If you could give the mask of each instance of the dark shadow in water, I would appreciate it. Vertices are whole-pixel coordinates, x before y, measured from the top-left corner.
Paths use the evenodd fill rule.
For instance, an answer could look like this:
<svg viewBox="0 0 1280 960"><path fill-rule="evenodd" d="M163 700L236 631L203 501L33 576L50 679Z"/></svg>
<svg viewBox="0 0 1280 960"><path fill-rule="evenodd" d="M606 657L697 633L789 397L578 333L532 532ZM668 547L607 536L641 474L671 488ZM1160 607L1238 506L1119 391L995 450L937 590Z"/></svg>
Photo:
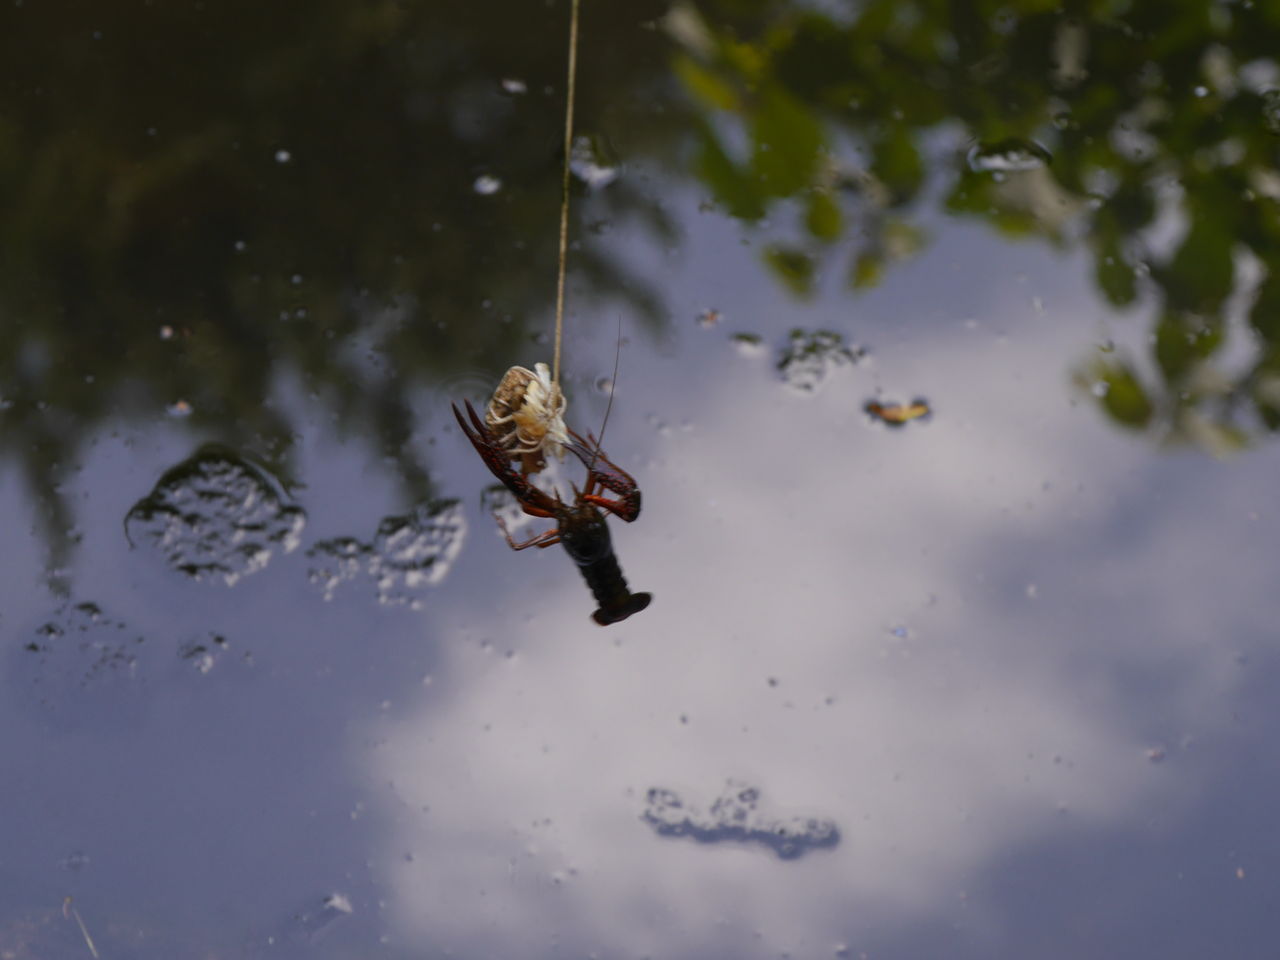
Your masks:
<svg viewBox="0 0 1280 960"><path fill-rule="evenodd" d="M235 1L195 11L135 3L9 4L0 31L7 80L0 92L0 189L11 201L0 210L0 236L8 253L0 265L0 454L21 463L57 568L67 562L75 520L61 488L75 474L89 433L109 422L162 423L166 412L194 435L248 451L288 478L296 426L273 404L281 379L296 377L339 435L360 438L392 463L409 503L437 494L413 444L415 392L466 370L483 380L527 352L531 331L544 332L555 285L566 22L560 10L516 4L286 2L269 7ZM640 3L606 17L586 16L578 106L584 156L595 164L653 149L675 129L675 112L649 102L666 75L665 39L639 25L662 13L661 5ZM618 300L654 328L660 323L655 290L605 254L582 223L639 221L668 243L673 230L659 206L625 177L600 188L598 171L579 163L570 266L576 324L587 322L602 300Z"/></svg>
<svg viewBox="0 0 1280 960"><path fill-rule="evenodd" d="M0 408L0 454L21 464L57 569L68 560L76 520L61 490L78 468L89 433L109 422L160 422L166 409L194 434L250 452L288 478L296 426L271 402L283 376L298 377L340 436L368 438L416 504L440 495L415 447L414 392L463 375L489 382L543 333L554 294L566 5L286 2L224 3L196 14L132 2L10 5L0 39L8 81L0 92L0 188L14 201L0 210ZM834 269L862 290L926 242L916 214L929 204L1024 238L1091 251L1097 288L1117 310L1141 306L1153 318L1149 365L1115 350L1073 361L1082 388L1118 424L1229 450L1280 427L1280 96L1271 59L1280 42L1275 5L1137 0L1103 16L1015 0L994 9L937 0L874 0L829 13L784 0L713 0L672 6L654 1L585 12L581 53L571 286L579 324L613 298L658 329L663 311L658 282L630 274L595 238L630 221L669 248L678 237L662 206L667 189L696 181L733 217L796 229L771 233L763 264L801 297ZM1215 367L1234 341L1225 317L1234 294L1251 302L1246 363ZM1169 214L1184 228L1173 242L1155 226ZM611 165L643 167L645 176L611 176Z"/></svg>

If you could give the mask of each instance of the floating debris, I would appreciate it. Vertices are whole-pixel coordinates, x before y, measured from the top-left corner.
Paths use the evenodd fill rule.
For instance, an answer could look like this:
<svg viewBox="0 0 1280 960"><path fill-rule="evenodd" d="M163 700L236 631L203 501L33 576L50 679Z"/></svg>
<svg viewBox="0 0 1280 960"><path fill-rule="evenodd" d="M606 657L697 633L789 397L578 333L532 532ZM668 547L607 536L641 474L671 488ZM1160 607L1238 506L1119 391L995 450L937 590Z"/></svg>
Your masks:
<svg viewBox="0 0 1280 960"><path fill-rule="evenodd" d="M201 640L192 641L181 646L178 652L180 659L189 663L200 674L208 674L213 668L218 660L228 650L228 643L224 636L211 632Z"/></svg>
<svg viewBox="0 0 1280 960"><path fill-rule="evenodd" d="M64 898L63 913L67 919L74 919L89 951L94 960L99 960L100 955L78 910L73 906L72 897L68 896Z"/></svg>
<svg viewBox="0 0 1280 960"><path fill-rule="evenodd" d="M704 328L711 328L716 326L722 321L722 314L717 309L708 308L699 312L696 318L698 325Z"/></svg>
<svg viewBox="0 0 1280 960"><path fill-rule="evenodd" d="M406 605L418 610L427 589L443 580L455 561L465 537L466 523L459 501L450 499L420 505L411 514L383 518L371 543L365 543L349 536L320 541L308 549L306 554L311 563L308 573L309 580L323 591L325 600L331 600L340 584L366 576L372 579L380 604Z"/></svg>
<svg viewBox="0 0 1280 960"><path fill-rule="evenodd" d="M203 446L194 456L167 471L147 497L137 503L125 517L125 531L131 545L146 544L159 551L168 566L199 582L220 580L229 586L265 567L275 551L288 553L297 547L307 514L291 502L281 483L266 469L219 445Z"/></svg>
<svg viewBox="0 0 1280 960"><path fill-rule="evenodd" d="M999 173L1022 172L1047 166L1053 158L1048 149L1032 140L1019 138L1009 138L990 144L975 143L970 149L966 158L970 170L979 173Z"/></svg>
<svg viewBox="0 0 1280 960"><path fill-rule="evenodd" d="M759 334L749 333L736 333L730 337L730 340L740 353L747 356L756 356L763 352L764 346L763 338Z"/></svg>
<svg viewBox="0 0 1280 960"><path fill-rule="evenodd" d="M349 897L342 893L336 892L323 899L319 907L313 912L304 912L297 917L298 932L305 941L314 942L329 932L336 923L352 915L354 910Z"/></svg>
<svg viewBox="0 0 1280 960"><path fill-rule="evenodd" d="M648 790L646 808L641 818L661 836L685 836L706 844L725 842L757 843L770 848L780 859L795 859L814 849L835 847L840 842L840 833L834 822L824 818L802 817L773 818L761 814L758 809L760 789L729 779L719 796L706 812L685 803L675 791L663 787Z"/></svg>
<svg viewBox="0 0 1280 960"><path fill-rule="evenodd" d="M571 150L569 162L571 173L591 189L603 188L618 178L621 170L620 164L607 144L598 136L577 136L574 140Z"/></svg>
<svg viewBox="0 0 1280 960"><path fill-rule="evenodd" d="M906 404L894 403L881 403L877 401L870 401L863 407L868 415L892 428L898 428L913 420L925 420L931 416L932 410L927 401L921 398L917 398Z"/></svg>
<svg viewBox="0 0 1280 960"><path fill-rule="evenodd" d="M176 419L181 419L189 417L194 412L192 407L186 400L179 400L165 408L166 415Z"/></svg>
<svg viewBox="0 0 1280 960"><path fill-rule="evenodd" d="M787 346L782 350L777 363L777 368L784 381L794 389L806 392L813 392L830 372L838 367L851 366L866 355L862 347L851 347L846 344L842 334L829 330L808 331L797 327L791 331Z"/></svg>
<svg viewBox="0 0 1280 960"><path fill-rule="evenodd" d="M17 684L22 699L31 698L33 707L52 712L68 724L129 722L140 708L144 674L143 662L150 649L142 637L124 623L106 615L95 603L84 602L62 606L12 652L9 668L1 672Z"/></svg>

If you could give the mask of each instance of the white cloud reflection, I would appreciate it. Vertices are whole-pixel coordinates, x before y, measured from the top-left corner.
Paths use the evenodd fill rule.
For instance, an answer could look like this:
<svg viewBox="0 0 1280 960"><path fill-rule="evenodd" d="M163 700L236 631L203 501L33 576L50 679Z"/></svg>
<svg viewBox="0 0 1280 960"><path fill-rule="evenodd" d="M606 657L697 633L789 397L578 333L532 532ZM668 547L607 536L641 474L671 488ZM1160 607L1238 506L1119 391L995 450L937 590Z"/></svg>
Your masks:
<svg viewBox="0 0 1280 960"><path fill-rule="evenodd" d="M840 943L858 951L919 924L956 924L964 943L996 942L1004 935L998 866L1041 844L1125 829L1193 801L1203 786L1184 762L1198 738L1225 724L1237 668L1230 639L1276 611L1264 563L1230 581L1211 574L1247 550L1249 501L1262 489L1262 473L1157 453L1072 403L1066 371L1083 348L1087 316L1036 317L1023 294L994 292L983 322L873 346L875 359L808 398L781 390L768 367L741 359L718 332L669 359L628 357L623 378L651 386L668 378L685 384L645 403L660 419L679 424L693 382L704 388L691 430L643 433L639 410L617 416L608 449L643 477L646 511L633 528L614 523L616 547L633 587L656 594L649 611L606 631L589 624L590 596L560 551L509 556L500 541L472 543L501 603L485 607L472 594L443 592L427 621L445 651L447 678L417 714L392 729L373 773L401 798L388 841L392 851L422 852L388 870L397 941L451 947L465 956L800 956L830 956ZM828 816L840 826L841 844L785 862L761 846L660 837L641 820L647 789L665 786L706 807L730 778L758 786L768 813ZM899 401L924 392L937 409L933 421L895 431L869 426L860 408L879 383Z"/></svg>

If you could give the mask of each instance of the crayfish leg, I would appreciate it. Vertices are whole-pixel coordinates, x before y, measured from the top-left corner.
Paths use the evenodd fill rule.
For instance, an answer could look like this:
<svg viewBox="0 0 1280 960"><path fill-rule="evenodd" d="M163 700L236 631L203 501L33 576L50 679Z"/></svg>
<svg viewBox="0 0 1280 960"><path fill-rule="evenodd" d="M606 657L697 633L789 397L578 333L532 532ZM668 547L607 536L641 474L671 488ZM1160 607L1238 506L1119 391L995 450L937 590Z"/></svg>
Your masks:
<svg viewBox="0 0 1280 960"><path fill-rule="evenodd" d="M494 514L494 518L502 531L509 546L514 550L522 550L531 547L545 548L560 542L559 529L553 529L540 534L536 534L526 540L517 543L511 535L503 518L499 514Z"/></svg>

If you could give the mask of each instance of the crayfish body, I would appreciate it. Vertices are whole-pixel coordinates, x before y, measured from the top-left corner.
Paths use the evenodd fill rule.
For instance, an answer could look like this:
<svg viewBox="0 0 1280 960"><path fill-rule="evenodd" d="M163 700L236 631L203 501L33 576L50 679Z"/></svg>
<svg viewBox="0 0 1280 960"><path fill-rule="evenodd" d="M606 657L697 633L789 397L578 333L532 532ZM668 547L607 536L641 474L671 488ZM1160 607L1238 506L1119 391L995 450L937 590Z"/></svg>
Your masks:
<svg viewBox="0 0 1280 960"><path fill-rule="evenodd" d="M652 599L650 593L632 593L618 564L602 508L630 523L640 515L641 495L634 478L608 460L598 448L592 451L582 437L567 428L564 445L588 470L587 484L581 492L575 488L575 501L570 505L534 486L527 476L512 469L508 451L467 401L468 422L455 403L452 408L457 422L493 475L508 488L528 515L556 520L556 528L521 542L514 541L501 517L494 514L511 549L518 550L535 547L544 548L559 542L574 561L599 605L592 615L598 625L617 623L646 608ZM595 492L599 489L613 492L619 496L614 500Z"/></svg>

